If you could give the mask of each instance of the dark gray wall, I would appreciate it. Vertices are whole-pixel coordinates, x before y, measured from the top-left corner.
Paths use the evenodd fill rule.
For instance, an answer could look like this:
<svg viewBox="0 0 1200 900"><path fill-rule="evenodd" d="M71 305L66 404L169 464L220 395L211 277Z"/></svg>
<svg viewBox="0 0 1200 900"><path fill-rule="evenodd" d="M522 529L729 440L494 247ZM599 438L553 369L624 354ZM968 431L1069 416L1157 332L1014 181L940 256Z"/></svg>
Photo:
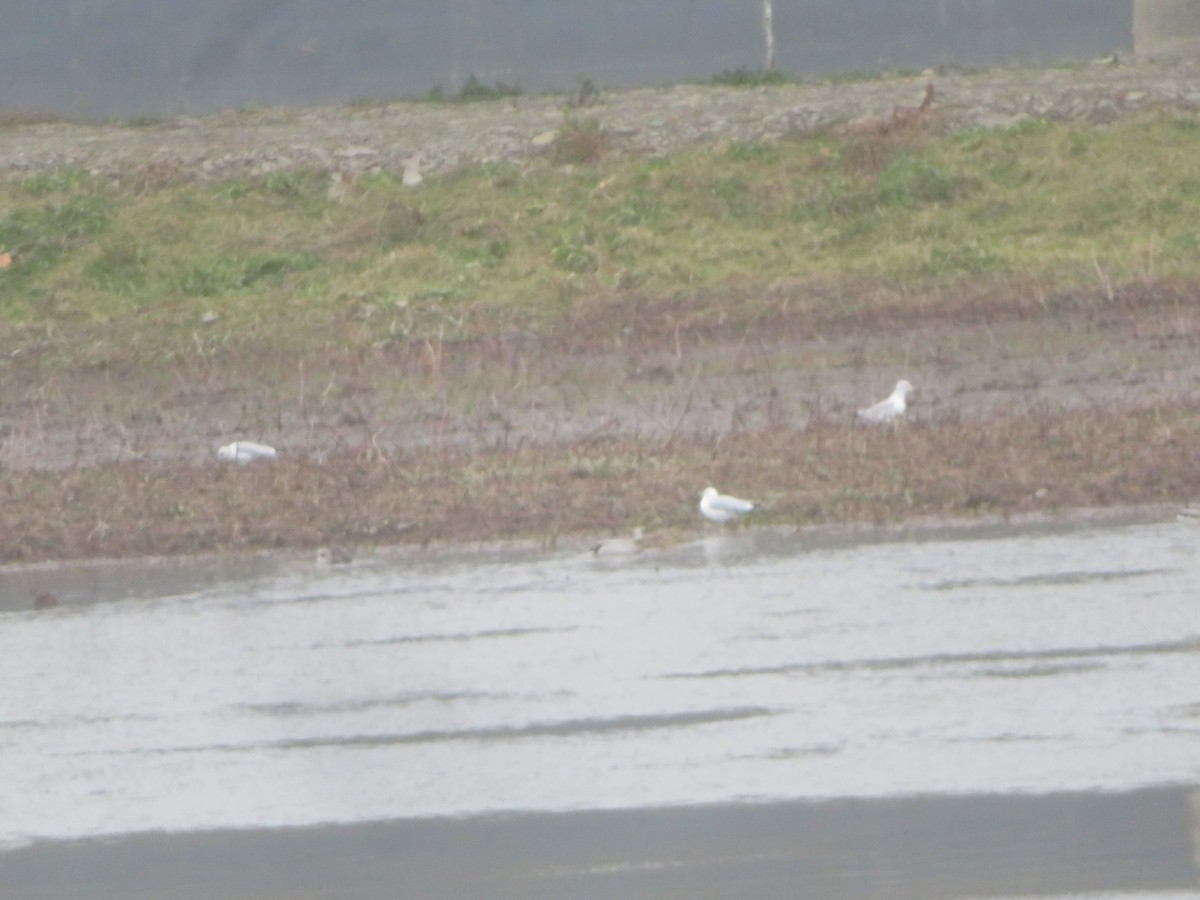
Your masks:
<svg viewBox="0 0 1200 900"><path fill-rule="evenodd" d="M1200 57L1200 0L1134 0L1132 32L1136 51L1139 55L1174 57Z"/></svg>
<svg viewBox="0 0 1200 900"><path fill-rule="evenodd" d="M238 106L317 103L422 95L436 85L454 92L471 73L486 83L516 83L528 91L573 88L582 74L604 88L706 78L725 69L762 65L761 0L38 0L0 0L0 108L96 117L197 113ZM779 68L804 74L957 64L975 66L1084 58L1131 48L1131 0L774 0Z"/></svg>

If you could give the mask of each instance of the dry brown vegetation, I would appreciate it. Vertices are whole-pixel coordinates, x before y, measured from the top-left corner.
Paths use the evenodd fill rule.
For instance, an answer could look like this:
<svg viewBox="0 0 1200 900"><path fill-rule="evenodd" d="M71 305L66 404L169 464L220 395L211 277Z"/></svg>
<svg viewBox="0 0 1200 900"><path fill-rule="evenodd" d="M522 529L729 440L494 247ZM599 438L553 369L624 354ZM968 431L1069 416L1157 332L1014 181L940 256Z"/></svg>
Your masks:
<svg viewBox="0 0 1200 900"><path fill-rule="evenodd" d="M817 416L804 429L766 428L712 436L675 436L669 448L630 438L601 438L574 443L409 452L389 459L343 456L318 464L299 459L253 465L126 463L60 472L8 473L0 515L0 557L10 560L309 547L330 543L363 547L397 542L478 541L533 537L549 543L563 537L622 532L634 523L682 534L697 530L695 489L708 481L735 486L763 503L757 520L764 524L892 523L912 518L968 517L1174 501L1198 488L1194 449L1200 441L1200 403L1174 403L1137 410L1099 409L1068 412L1038 404L1006 410L995 418L870 430Z"/></svg>
<svg viewBox="0 0 1200 900"><path fill-rule="evenodd" d="M1199 339L1191 285L1162 283L1123 290L1111 301L1103 291L1057 296L1043 303L1000 299L982 287L961 306L931 295L924 306L899 303L885 320L906 334L908 369L891 357L870 361L874 318L828 315L829 305L777 304L750 321L720 323L720 297L647 306L603 305L576 314L552 335L525 343L416 341L382 356L328 358L323 372L311 357L302 369L312 381L301 389L286 364L228 356L183 378L160 408L135 397L147 372L106 370L92 390L109 402L127 392L125 461L107 463L96 446L103 424L86 427L87 387L64 372L51 377L28 413L51 430L28 441L29 453L44 452L54 428L64 446L54 468L6 465L0 509L0 559L13 560L385 544L530 539L546 542L623 532L635 525L680 538L704 528L694 510L699 490L710 481L760 501L755 525L862 524L1051 512L1091 507L1179 503L1200 493L1200 403L1192 390ZM925 372L910 421L897 429L857 427L852 409L872 396L837 386L887 386L896 372ZM272 464L220 465L211 453L223 436L212 420L238 426L240 436L284 435L284 458ZM84 406L54 408L72 395Z"/></svg>

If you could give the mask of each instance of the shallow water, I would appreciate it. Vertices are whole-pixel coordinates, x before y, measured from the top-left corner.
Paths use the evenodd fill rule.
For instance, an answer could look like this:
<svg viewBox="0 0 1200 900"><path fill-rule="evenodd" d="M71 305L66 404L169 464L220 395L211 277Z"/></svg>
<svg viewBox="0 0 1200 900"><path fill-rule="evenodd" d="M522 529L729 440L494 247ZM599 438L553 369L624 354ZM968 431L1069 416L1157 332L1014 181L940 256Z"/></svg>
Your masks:
<svg viewBox="0 0 1200 900"><path fill-rule="evenodd" d="M621 809L735 802L768 804L807 799L1125 791L1200 783L1200 529L1170 520L979 528L846 536L758 531L723 533L665 551L601 560L584 551L383 554L334 568L280 558L13 570L0 579L0 784L0 840L10 848L34 841L140 832L288 826L524 811ZM38 590L54 590L62 605L35 613L30 600Z"/></svg>

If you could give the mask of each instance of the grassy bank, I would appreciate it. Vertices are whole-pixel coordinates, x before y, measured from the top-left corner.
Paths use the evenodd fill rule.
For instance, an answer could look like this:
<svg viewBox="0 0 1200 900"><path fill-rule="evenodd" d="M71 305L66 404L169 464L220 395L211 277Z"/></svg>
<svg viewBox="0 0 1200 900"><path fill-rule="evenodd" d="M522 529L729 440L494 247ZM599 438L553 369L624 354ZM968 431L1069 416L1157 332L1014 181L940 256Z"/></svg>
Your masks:
<svg viewBox="0 0 1200 900"><path fill-rule="evenodd" d="M471 168L406 189L391 172L335 183L327 172L303 171L225 183L179 183L153 167L115 182L70 169L0 184L0 252L10 252L12 264L1 272L0 314L10 347L24 335L50 341L67 362L84 357L154 359L228 347L319 348L329 345L377 346L414 336L451 338L546 325L599 299L693 295L699 313L704 295L720 292L722 321L745 319L756 313L756 290L782 280L885 280L922 288L981 278L1050 290L1196 276L1200 268L1200 122L1173 115L1100 127L1032 121L1004 131L941 134L934 119L919 118L895 128L888 122L769 143L723 145L654 159L604 156L604 135L588 122L567 121L555 150L525 166L500 164ZM870 297L847 297L836 302L868 305Z"/></svg>
<svg viewBox="0 0 1200 900"><path fill-rule="evenodd" d="M709 482L763 502L757 521L778 524L875 522L1183 501L1199 492L1200 407L1190 388L1200 335L1194 306L1200 265L1200 122L1178 113L1099 126L1032 121L1001 131L947 131L934 113L909 111L884 119L760 144L724 143L653 158L607 152L608 137L590 121L566 119L555 144L524 163L476 166L405 188L397 172L338 179L325 171L296 171L239 181L186 181L151 164L113 180L70 169L0 182L0 416L4 501L0 506L0 560L525 537L546 540L644 527L670 533L697 529L696 494ZM853 411L903 374L918 383L916 423L897 431L854 428ZM276 465L218 466L214 447L237 436L270 441L285 451Z"/></svg>

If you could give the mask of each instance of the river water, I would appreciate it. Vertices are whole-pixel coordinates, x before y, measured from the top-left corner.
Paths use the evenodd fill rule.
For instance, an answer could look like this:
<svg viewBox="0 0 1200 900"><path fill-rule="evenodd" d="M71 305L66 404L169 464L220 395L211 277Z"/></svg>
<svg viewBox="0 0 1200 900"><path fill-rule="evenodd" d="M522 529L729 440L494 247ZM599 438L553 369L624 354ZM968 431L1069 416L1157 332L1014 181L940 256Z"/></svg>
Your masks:
<svg viewBox="0 0 1200 900"><path fill-rule="evenodd" d="M146 832L162 834L487 816L690 808L764 809L813 800L905 802L904 798L1100 796L1149 790L1186 791L1200 782L1200 527L1170 520L1129 520L860 532L716 531L680 547L600 558L584 549L378 553L341 567L282 557L7 570L0 580L0 863L49 842ZM60 606L35 612L31 597L49 589Z"/></svg>

